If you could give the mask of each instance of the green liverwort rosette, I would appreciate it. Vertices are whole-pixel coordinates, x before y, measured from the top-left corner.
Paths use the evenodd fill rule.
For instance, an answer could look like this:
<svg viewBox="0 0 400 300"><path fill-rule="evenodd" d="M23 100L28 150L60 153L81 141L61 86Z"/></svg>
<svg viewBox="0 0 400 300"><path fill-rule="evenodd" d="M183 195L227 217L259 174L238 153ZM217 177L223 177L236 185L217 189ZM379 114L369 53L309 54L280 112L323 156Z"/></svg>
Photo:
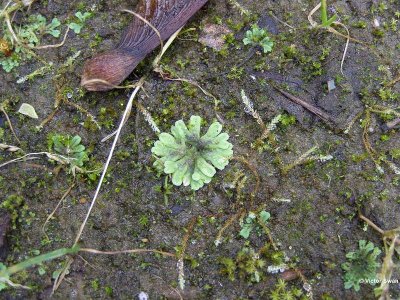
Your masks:
<svg viewBox="0 0 400 300"><path fill-rule="evenodd" d="M190 185L193 190L197 190L202 187L205 183L209 183L211 179L216 173L216 168L220 170L225 168L233 154L232 144L228 142L229 136L227 133L221 133L222 129L222 125L216 122L211 125L205 134L201 137L201 117L197 116L192 116L187 127L182 119L178 121L171 128L171 133L160 133L158 142L156 141L151 152L157 156L156 166L161 166L166 174L172 174L172 180L173 184L178 186L182 185L186 186Z"/></svg>

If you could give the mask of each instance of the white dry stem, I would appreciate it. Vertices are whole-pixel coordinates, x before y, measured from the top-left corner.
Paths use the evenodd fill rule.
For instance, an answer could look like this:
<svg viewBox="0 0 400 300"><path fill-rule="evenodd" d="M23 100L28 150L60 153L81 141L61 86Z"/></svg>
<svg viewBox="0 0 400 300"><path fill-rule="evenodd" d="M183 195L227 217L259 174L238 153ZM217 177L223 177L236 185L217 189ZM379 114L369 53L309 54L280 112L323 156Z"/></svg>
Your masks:
<svg viewBox="0 0 400 300"><path fill-rule="evenodd" d="M57 44L53 44L40 46L29 47L32 49L38 49L38 50L42 49L57 48L62 47L65 43L67 37L70 29L68 26L67 29L64 35L63 40L59 43Z"/></svg>
<svg viewBox="0 0 400 300"><path fill-rule="evenodd" d="M132 93L126 106L125 110L118 128L112 145L106 162L102 173L96 190L91 203L89 209L83 222L81 225L75 240L74 245L76 245L79 241L85 226L87 222L93 208L96 202L98 196L109 165L111 160L119 138L121 132L124 125L124 121L127 117L132 107L133 101L135 97L142 85L144 81L144 77L143 76Z"/></svg>

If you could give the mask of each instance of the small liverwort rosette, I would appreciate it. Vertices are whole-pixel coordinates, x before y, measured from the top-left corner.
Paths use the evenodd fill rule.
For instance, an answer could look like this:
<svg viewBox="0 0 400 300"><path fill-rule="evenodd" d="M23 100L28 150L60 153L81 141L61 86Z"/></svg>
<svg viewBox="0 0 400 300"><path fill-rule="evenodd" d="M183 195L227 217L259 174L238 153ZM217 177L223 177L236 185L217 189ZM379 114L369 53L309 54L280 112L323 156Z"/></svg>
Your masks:
<svg viewBox="0 0 400 300"><path fill-rule="evenodd" d="M202 187L205 183L209 183L211 179L216 173L216 168L220 170L225 168L233 154L232 144L228 142L229 136L227 133L221 133L222 129L222 125L218 122L214 122L203 136L201 136L201 117L197 116L192 116L187 127L182 119L178 121L171 128L171 133L160 133L158 142L156 141L151 152L157 156L156 166L161 166L166 174L172 174L172 180L173 184L178 186L182 185L186 186L190 185L193 190L197 190Z"/></svg>

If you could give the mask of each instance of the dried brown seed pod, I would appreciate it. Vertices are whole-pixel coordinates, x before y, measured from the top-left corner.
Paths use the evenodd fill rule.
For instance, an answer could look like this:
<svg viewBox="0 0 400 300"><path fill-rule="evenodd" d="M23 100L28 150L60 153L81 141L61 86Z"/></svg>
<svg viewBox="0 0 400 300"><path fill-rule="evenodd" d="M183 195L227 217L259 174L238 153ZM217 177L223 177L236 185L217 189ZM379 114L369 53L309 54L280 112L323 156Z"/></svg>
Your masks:
<svg viewBox="0 0 400 300"><path fill-rule="evenodd" d="M84 68L81 85L91 91L106 91L121 83L133 70L138 64L143 59L160 44L160 39L156 32L147 24L139 18L134 17L133 21L124 32L119 43L115 49L102 53L86 62ZM137 7L136 13L140 15L154 26L158 30L162 40L166 40L175 32L185 24L208 0L141 0Z"/></svg>
<svg viewBox="0 0 400 300"><path fill-rule="evenodd" d="M4 56L8 57L9 56L12 54L12 47L5 39L1 39L0 37L0 52L4 54Z"/></svg>

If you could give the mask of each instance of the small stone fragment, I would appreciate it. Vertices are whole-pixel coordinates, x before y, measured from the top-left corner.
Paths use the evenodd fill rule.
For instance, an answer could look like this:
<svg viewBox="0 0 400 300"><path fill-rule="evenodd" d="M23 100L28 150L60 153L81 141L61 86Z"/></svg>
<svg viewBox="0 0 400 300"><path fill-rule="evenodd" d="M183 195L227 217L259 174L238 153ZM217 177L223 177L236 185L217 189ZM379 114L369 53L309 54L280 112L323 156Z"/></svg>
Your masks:
<svg viewBox="0 0 400 300"><path fill-rule="evenodd" d="M330 92L334 90L335 89L336 89L335 81L332 79L327 82L328 87L328 91Z"/></svg>

